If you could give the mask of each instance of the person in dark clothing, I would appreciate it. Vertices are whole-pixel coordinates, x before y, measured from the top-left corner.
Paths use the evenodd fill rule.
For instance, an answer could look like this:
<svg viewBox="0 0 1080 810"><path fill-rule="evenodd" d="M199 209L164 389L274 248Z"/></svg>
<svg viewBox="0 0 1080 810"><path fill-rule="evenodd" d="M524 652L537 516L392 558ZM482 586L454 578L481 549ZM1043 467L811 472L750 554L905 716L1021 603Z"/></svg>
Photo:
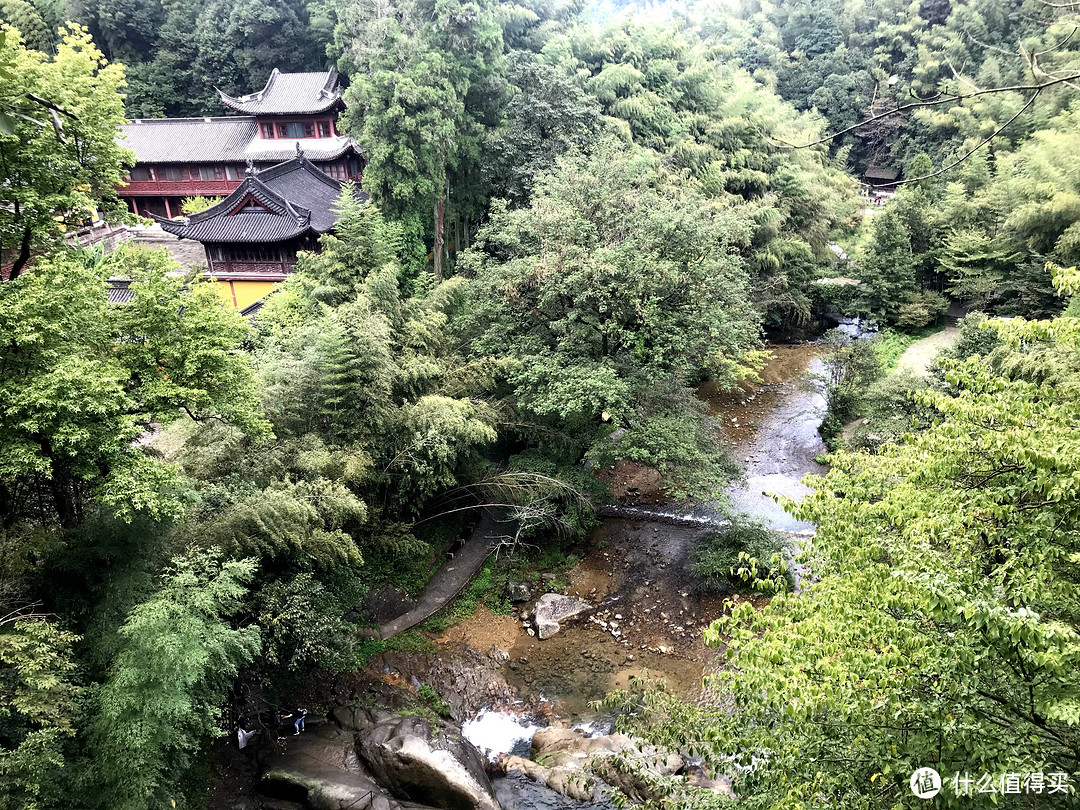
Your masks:
<svg viewBox="0 0 1080 810"><path fill-rule="evenodd" d="M293 722L294 732L294 736L300 734L305 728L305 719L307 712L307 710L303 708L297 708L293 714L295 718Z"/></svg>

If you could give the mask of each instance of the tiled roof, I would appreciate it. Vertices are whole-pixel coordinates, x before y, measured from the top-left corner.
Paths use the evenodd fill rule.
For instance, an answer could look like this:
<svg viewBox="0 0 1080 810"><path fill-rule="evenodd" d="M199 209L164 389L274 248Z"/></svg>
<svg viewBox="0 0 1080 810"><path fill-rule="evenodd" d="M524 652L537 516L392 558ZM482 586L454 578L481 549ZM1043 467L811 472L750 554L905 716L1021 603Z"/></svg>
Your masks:
<svg viewBox="0 0 1080 810"><path fill-rule="evenodd" d="M878 166L868 166L863 174L864 178L872 180L881 180L892 181L897 179L900 173L899 170Z"/></svg>
<svg viewBox="0 0 1080 810"><path fill-rule="evenodd" d="M282 139L272 139L254 138L248 145L245 151L246 157L256 161L286 161L296 154L297 145L309 160L333 160L350 151L359 149L354 140L348 136L340 135L328 138Z"/></svg>
<svg viewBox="0 0 1080 810"><path fill-rule="evenodd" d="M295 155L297 143L309 159L320 161L333 160L351 151L360 151L353 138L343 135L326 138L286 139L265 139L258 137L256 118L249 116L227 117L160 119L138 119L123 127L121 144L135 152L137 163L243 163L249 159L259 162L284 161Z"/></svg>
<svg viewBox="0 0 1080 810"><path fill-rule="evenodd" d="M137 163L162 163L243 162L248 158L247 149L257 135L257 123L255 117L230 117L182 118L172 119L137 119L122 128L121 145L134 150Z"/></svg>
<svg viewBox="0 0 1080 810"><path fill-rule="evenodd" d="M241 315L253 322L255 318L269 297L275 290L253 302L240 310Z"/></svg>
<svg viewBox="0 0 1080 810"><path fill-rule="evenodd" d="M243 243L268 243L289 240L309 232L323 233L331 229L337 222L335 210L342 184L327 176L305 158L301 156L248 176L241 185L220 202L183 220L172 220L157 218L163 229L180 237L202 242ZM252 197L263 207L259 210L236 210L248 197Z"/></svg>
<svg viewBox="0 0 1080 810"><path fill-rule="evenodd" d="M337 69L316 73L281 73L275 67L262 91L239 97L234 97L218 91L223 103L238 112L251 115L296 114L312 114L327 111L340 101L342 93Z"/></svg>
<svg viewBox="0 0 1080 810"><path fill-rule="evenodd" d="M107 300L111 303L125 304L134 299L135 292L130 289L131 279L109 278L107 282Z"/></svg>

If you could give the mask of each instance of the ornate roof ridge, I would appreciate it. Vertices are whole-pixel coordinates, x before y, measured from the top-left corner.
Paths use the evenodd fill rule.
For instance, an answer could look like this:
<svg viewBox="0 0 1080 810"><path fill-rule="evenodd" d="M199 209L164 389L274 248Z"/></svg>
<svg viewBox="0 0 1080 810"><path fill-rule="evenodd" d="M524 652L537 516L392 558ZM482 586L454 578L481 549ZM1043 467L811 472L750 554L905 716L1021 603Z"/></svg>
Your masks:
<svg viewBox="0 0 1080 810"><path fill-rule="evenodd" d="M240 104L252 101L258 101L262 99L269 90L276 77L281 73L276 66L271 72L264 87L260 90L252 93L236 97L226 93L215 86L215 89L223 101L230 106L230 101Z"/></svg>
<svg viewBox="0 0 1080 810"><path fill-rule="evenodd" d="M153 217L165 231L181 238L191 238L204 242L227 241L276 241L297 236L310 230L321 233L331 227L336 218L329 219L333 204L341 190L342 184L326 175L301 154L260 172L251 168L241 184L222 200L206 209L179 220ZM250 213L237 210L248 197L257 201L267 210ZM302 201L319 205L318 218L314 211L287 196L296 193ZM319 183L315 187L305 177L315 178ZM278 190L268 184L279 179ZM315 190L321 186L327 190L321 192ZM303 173L291 179L298 171Z"/></svg>
<svg viewBox="0 0 1080 810"><path fill-rule="evenodd" d="M304 155L301 150L295 157L260 171L257 174L266 180L274 179L293 170L298 165L311 175L321 182L336 190L340 191L342 183L328 175L317 167Z"/></svg>
<svg viewBox="0 0 1080 810"><path fill-rule="evenodd" d="M340 76L334 66L325 71L305 71L285 73L275 67L261 90L243 96L233 96L215 87L222 102L227 106L241 113L288 114L314 114L325 111L341 100L342 93L339 87ZM281 84L284 79L287 85L275 95L286 97L278 100L277 106L270 100L277 85ZM325 77L319 85L313 85L314 77Z"/></svg>
<svg viewBox="0 0 1080 810"><path fill-rule="evenodd" d="M181 124L200 123L212 123L221 121L230 122L236 122L257 121L256 115L225 115L223 116L202 116L155 118L141 118L129 119L127 126L172 123Z"/></svg>

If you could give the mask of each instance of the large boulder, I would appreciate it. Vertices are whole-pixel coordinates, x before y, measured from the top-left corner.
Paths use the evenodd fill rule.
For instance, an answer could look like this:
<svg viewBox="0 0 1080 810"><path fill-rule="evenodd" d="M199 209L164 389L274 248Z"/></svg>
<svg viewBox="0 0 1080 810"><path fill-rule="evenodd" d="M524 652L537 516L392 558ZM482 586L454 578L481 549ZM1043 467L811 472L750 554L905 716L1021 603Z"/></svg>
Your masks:
<svg viewBox="0 0 1080 810"><path fill-rule="evenodd" d="M530 754L534 760L542 761L552 766L594 761L599 758L621 755L626 758L648 763L651 769L662 775L672 775L684 767L683 759L676 753L661 753L649 746L643 746L627 735L616 733L600 736L590 737L578 729L548 727L539 729L534 735Z"/></svg>
<svg viewBox="0 0 1080 810"><path fill-rule="evenodd" d="M538 638L542 640L549 638L561 629L561 623L589 611L592 607L587 603L574 597L555 593L546 593L537 600L534 612L534 617Z"/></svg>
<svg viewBox="0 0 1080 810"><path fill-rule="evenodd" d="M581 767L548 767L529 759L509 754L500 754L496 765L502 772L508 774L519 773L538 783L545 785L556 792L575 800L583 802L602 801L606 785Z"/></svg>
<svg viewBox="0 0 1080 810"><path fill-rule="evenodd" d="M534 735L529 759L505 755L499 758L498 765L503 771L520 773L569 797L582 801L595 801L608 786L617 788L635 803L661 799L662 791L658 786L660 778L672 776L684 767L682 757L640 745L633 739L622 734L588 737L578 730L553 728L544 728Z"/></svg>
<svg viewBox="0 0 1080 810"><path fill-rule="evenodd" d="M719 775L712 779L700 765L689 765L684 772L684 777L688 785L707 790L734 800L738 798L734 792L732 780L725 775Z"/></svg>
<svg viewBox="0 0 1080 810"><path fill-rule="evenodd" d="M286 747L283 753L272 756L259 784L260 792L273 799L295 802L298 806L312 810L401 810L402 805L388 796L370 776L365 773L355 753L353 735L329 725L323 725L297 736L285 737Z"/></svg>
<svg viewBox="0 0 1080 810"><path fill-rule="evenodd" d="M426 804L446 810L499 810L480 752L460 735L459 731L439 722L418 716L388 714L374 719L371 724L359 729L356 734L357 750L362 761L374 778L398 799Z"/></svg>
<svg viewBox="0 0 1080 810"><path fill-rule="evenodd" d="M532 598L532 590L528 583L524 582L514 582L509 585L508 595L512 603L520 603L525 602Z"/></svg>

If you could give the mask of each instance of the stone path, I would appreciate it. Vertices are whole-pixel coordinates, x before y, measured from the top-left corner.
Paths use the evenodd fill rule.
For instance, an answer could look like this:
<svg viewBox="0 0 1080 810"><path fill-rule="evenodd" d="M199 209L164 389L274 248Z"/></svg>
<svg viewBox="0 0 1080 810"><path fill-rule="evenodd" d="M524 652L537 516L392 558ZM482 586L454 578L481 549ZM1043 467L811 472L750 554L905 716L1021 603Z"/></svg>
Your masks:
<svg viewBox="0 0 1080 810"><path fill-rule="evenodd" d="M417 603L414 608L381 626L378 631L378 638L385 640L414 627L429 618L456 598L481 568L500 538L513 532L513 521L507 519L501 514L492 514L491 510L485 509L482 519L462 548L433 575L417 599Z"/></svg>

